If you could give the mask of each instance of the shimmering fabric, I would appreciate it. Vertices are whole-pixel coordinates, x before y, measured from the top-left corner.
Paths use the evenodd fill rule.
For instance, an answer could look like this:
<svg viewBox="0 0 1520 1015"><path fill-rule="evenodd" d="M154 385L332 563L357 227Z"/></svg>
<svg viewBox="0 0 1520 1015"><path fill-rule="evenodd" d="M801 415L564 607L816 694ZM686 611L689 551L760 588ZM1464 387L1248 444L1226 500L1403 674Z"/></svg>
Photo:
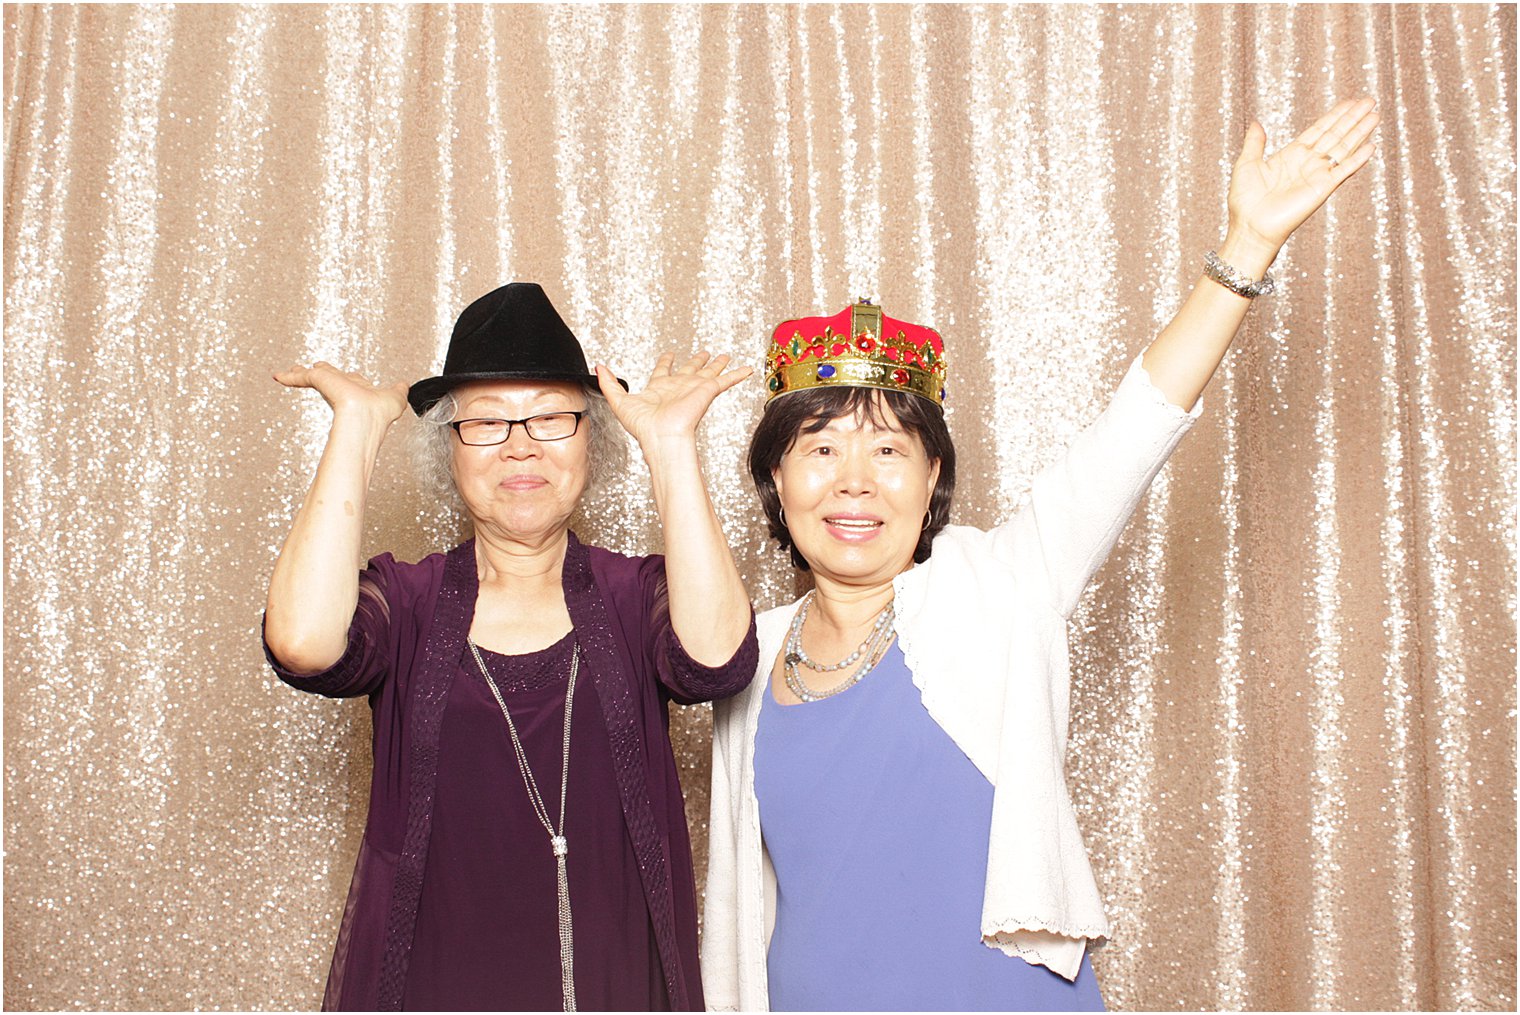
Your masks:
<svg viewBox="0 0 1520 1015"><path fill-rule="evenodd" d="M1309 7L230 7L7 6L4 32L5 1004L9 1007L291 1007L317 1004L366 807L368 721L362 704L339 710L280 689L262 668L256 631L268 570L321 451L329 413L314 395L279 390L269 370L321 357L393 382L435 374L457 310L504 280L540 280L588 349L638 386L659 349L714 346L759 366L771 327L866 296L943 334L951 360L948 407L962 462L954 519L986 527L1008 508L1178 304L1223 229L1223 187L1245 123L1254 114L1279 144L1340 95L1366 91L1380 101L1379 155L1288 247L1275 268L1284 292L1259 303L1206 398L1209 405L1087 597L1076 634L1070 778L1115 934L1093 960L1111 1008L1512 1008L1515 1003L1515 25L1513 8L1493 6ZM801 581L766 542L741 455L764 395L754 380L718 402L702 433L714 500L760 608L794 598ZM368 507L366 547L414 559L465 535L445 507L422 498L395 438L383 449ZM585 506L587 539L629 553L658 549L658 526L642 469ZM689 708L672 721L691 815L704 815L708 713Z"/></svg>

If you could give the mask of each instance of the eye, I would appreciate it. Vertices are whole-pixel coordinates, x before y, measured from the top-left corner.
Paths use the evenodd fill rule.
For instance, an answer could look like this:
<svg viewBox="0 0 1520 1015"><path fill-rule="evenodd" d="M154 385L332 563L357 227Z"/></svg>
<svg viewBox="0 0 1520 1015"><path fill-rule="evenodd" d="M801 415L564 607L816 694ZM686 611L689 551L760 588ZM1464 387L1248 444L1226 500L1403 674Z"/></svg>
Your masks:
<svg viewBox="0 0 1520 1015"><path fill-rule="evenodd" d="M811 436L807 439L799 440L789 453L799 457L812 457L822 455L828 455L833 453L832 447L819 438Z"/></svg>
<svg viewBox="0 0 1520 1015"><path fill-rule="evenodd" d="M498 419L482 418L461 421L458 425L457 429L466 443L475 443L500 438L506 427L506 422Z"/></svg>

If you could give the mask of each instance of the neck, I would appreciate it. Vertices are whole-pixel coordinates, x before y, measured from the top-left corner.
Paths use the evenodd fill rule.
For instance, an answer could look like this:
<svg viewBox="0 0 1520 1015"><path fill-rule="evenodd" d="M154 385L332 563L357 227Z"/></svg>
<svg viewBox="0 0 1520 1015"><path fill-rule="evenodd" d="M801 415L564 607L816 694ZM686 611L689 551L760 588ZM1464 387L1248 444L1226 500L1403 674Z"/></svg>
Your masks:
<svg viewBox="0 0 1520 1015"><path fill-rule="evenodd" d="M892 582L860 586L842 584L819 576L816 583L813 603L810 609L809 628L815 623L821 624L823 630L845 635L870 627L891 601L895 591Z"/></svg>
<svg viewBox="0 0 1520 1015"><path fill-rule="evenodd" d="M536 540L508 539L483 527L477 527L475 550L478 578L482 586L504 581L519 585L559 585L568 544L568 529L560 528Z"/></svg>

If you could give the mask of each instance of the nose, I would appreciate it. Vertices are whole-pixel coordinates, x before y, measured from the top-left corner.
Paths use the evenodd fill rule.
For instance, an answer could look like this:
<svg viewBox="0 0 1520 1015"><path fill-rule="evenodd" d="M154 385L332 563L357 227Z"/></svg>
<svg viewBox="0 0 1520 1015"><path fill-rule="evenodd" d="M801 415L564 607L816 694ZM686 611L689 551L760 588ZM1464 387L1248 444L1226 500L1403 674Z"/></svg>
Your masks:
<svg viewBox="0 0 1520 1015"><path fill-rule="evenodd" d="M507 460L513 460L537 457L542 450L538 442L529 436L525 425L521 423L514 423L507 440L498 445L500 457Z"/></svg>
<svg viewBox="0 0 1520 1015"><path fill-rule="evenodd" d="M874 478L870 472L868 457L857 455L842 455L835 479L837 491L854 497L870 493L874 488Z"/></svg>

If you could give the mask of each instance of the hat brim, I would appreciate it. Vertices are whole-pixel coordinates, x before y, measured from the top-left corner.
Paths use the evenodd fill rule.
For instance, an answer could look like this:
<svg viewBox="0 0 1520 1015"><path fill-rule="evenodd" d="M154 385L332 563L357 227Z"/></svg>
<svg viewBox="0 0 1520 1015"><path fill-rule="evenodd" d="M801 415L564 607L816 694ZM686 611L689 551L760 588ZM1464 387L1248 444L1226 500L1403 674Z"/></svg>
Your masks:
<svg viewBox="0 0 1520 1015"><path fill-rule="evenodd" d="M564 381L582 383L595 388L598 384L596 374L527 372L519 371L497 371L493 372L463 373L428 378L413 384L408 391L408 402L419 417L456 386L479 381L516 380L537 380ZM615 378L625 391L630 390L627 382L620 378Z"/></svg>

